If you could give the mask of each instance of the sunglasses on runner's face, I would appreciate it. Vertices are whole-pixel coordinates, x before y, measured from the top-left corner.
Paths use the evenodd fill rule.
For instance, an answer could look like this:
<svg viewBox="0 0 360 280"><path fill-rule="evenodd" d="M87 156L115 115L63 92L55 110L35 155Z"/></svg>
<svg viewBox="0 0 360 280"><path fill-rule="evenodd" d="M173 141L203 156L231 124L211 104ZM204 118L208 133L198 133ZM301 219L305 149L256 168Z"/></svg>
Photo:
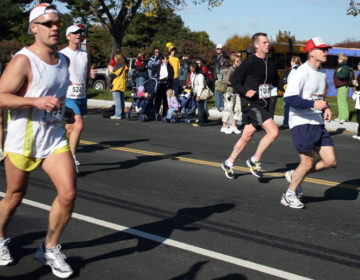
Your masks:
<svg viewBox="0 0 360 280"><path fill-rule="evenodd" d="M73 34L83 34L84 31L83 30L79 30L75 32L70 33Z"/></svg>
<svg viewBox="0 0 360 280"><path fill-rule="evenodd" d="M34 22L35 24L39 24L44 26L48 28L52 28L55 24L58 28L59 27L63 24L62 23L59 19L59 21L52 21L38 22Z"/></svg>

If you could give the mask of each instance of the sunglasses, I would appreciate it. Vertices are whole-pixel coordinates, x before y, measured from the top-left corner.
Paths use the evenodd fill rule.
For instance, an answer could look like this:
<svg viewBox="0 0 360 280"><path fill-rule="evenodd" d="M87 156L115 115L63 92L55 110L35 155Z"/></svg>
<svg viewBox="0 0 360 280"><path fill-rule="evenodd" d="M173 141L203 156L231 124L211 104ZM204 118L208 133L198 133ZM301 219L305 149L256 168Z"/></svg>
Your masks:
<svg viewBox="0 0 360 280"><path fill-rule="evenodd" d="M59 20L60 21L54 21L56 22L52 21L38 22L34 22L35 24L39 24L44 26L48 28L52 28L54 25L58 27L59 28L62 24L63 23Z"/></svg>
<svg viewBox="0 0 360 280"><path fill-rule="evenodd" d="M82 30L78 30L75 32L71 32L71 34L82 34L85 32Z"/></svg>

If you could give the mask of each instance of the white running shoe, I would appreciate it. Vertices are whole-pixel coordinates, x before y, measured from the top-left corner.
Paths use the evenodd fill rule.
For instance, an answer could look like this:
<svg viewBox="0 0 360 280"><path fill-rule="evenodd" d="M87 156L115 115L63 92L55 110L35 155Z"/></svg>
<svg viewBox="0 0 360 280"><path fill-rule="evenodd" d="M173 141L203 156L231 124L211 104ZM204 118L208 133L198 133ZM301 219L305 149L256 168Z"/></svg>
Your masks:
<svg viewBox="0 0 360 280"><path fill-rule="evenodd" d="M286 172L285 173L285 177L288 183L291 183L291 181L293 174L295 170L290 170ZM297 187L296 192L296 194L299 199L303 197L304 194L302 188L301 184Z"/></svg>
<svg viewBox="0 0 360 280"><path fill-rule="evenodd" d="M224 170L225 174L226 177L230 179L235 179L233 168L234 167L227 164L226 165L226 161L221 164L221 168Z"/></svg>
<svg viewBox="0 0 360 280"><path fill-rule="evenodd" d="M356 135L353 135L352 138L358 140L360 140L360 136Z"/></svg>
<svg viewBox="0 0 360 280"><path fill-rule="evenodd" d="M281 204L288 207L297 209L301 209L304 208L304 204L300 201L296 194L291 194L287 195L286 193L287 192L283 193L281 200Z"/></svg>
<svg viewBox="0 0 360 280"><path fill-rule="evenodd" d="M13 259L10 254L8 247L8 245L10 241L10 239L8 238L6 239L4 238L0 240L0 266L5 266L12 263L13 261Z"/></svg>
<svg viewBox="0 0 360 280"><path fill-rule="evenodd" d="M235 126L231 126L229 129L233 132L231 133L240 134L241 134L241 130L240 130Z"/></svg>
<svg viewBox="0 0 360 280"><path fill-rule="evenodd" d="M73 155L74 163L75 163L76 173L79 174L80 172L79 168L80 164L80 163L77 159L75 155Z"/></svg>
<svg viewBox="0 0 360 280"><path fill-rule="evenodd" d="M228 134L232 134L232 130L231 132L230 128L226 127L222 127L220 130L221 133Z"/></svg>
<svg viewBox="0 0 360 280"><path fill-rule="evenodd" d="M111 116L110 119L115 120L120 120L121 118L122 117L118 117L114 115L115 116Z"/></svg>
<svg viewBox="0 0 360 280"><path fill-rule="evenodd" d="M66 278L70 277L73 273L73 271L71 267L65 260L66 260L66 256L60 252L61 246L59 243L56 247L50 249L46 249L43 241L40 245L40 248L36 251L35 258L44 264L50 266L54 275L60 278Z"/></svg>
<svg viewBox="0 0 360 280"><path fill-rule="evenodd" d="M263 177L263 174L261 169L261 165L260 161L253 162L251 159L252 158L250 158L246 160L246 163L249 168L251 173L256 177L259 178Z"/></svg>

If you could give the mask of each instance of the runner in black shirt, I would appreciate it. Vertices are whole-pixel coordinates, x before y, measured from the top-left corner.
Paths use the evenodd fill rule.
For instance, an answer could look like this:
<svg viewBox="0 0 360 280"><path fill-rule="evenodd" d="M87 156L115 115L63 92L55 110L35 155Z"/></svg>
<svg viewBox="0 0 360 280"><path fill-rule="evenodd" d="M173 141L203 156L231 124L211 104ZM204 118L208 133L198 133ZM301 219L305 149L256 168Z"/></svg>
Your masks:
<svg viewBox="0 0 360 280"><path fill-rule="evenodd" d="M255 54L242 63L235 71L230 79L231 83L234 87L235 91L240 94L243 114L243 119L246 123L241 137L235 145L229 158L221 165L227 178L234 179L233 166L236 159L246 146L251 139L258 128L262 127L267 132L261 140L253 157L249 158L246 162L252 174L259 178L263 176L261 169L260 159L265 151L275 140L278 136L278 128L272 118L273 115L272 108L271 96L275 95L277 89L276 87L279 80L275 63L270 59L269 55L270 45L266 33L256 33L252 38L253 43L255 50Z"/></svg>

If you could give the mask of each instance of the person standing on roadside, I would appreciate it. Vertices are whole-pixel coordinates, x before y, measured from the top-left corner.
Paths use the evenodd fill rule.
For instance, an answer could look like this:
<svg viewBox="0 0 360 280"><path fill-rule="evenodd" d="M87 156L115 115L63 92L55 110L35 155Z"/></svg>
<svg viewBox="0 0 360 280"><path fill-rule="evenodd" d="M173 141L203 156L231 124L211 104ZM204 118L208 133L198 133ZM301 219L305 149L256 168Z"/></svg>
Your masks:
<svg viewBox="0 0 360 280"><path fill-rule="evenodd" d="M153 55L150 58L148 62L147 69L148 67L148 77L151 78L152 78L152 71L155 66L160 64L162 56L158 47L154 47L153 51Z"/></svg>
<svg viewBox="0 0 360 280"><path fill-rule="evenodd" d="M347 64L348 58L343 53L339 53L338 58L338 65L334 73L334 83L337 90L338 117L334 120L342 124L346 121L349 121L349 110L347 98L348 98L349 86L349 82L355 78L350 76L353 73L351 68Z"/></svg>
<svg viewBox="0 0 360 280"><path fill-rule="evenodd" d="M223 63L222 61L224 57L223 49L222 51L223 45L221 44L217 44L216 46L216 50L217 56L215 61L213 74L214 80L214 84L216 84L217 79L218 81L218 76L220 72L221 67ZM220 93L215 86L214 93L215 101L215 105L216 109L220 112L223 110L224 106L224 99L223 94Z"/></svg>
<svg viewBox="0 0 360 280"><path fill-rule="evenodd" d="M326 87L326 73L320 69L321 65L327 61L327 56L330 46L323 41L320 37L316 37L307 41L305 45L305 51L308 55L308 60L296 70L289 81L284 95L285 101L290 105L289 124L293 141L300 158L300 163L295 170L290 170L285 173L285 178L290 184L287 191L282 195L281 202L282 205L299 209L305 206L300 200L303 194L301 184L307 174L311 172L316 172L336 166L336 157L332 140L324 125L324 120L332 121L332 112L327 103L324 99ZM321 158L315 162L314 156L316 152Z"/></svg>
<svg viewBox="0 0 360 280"><path fill-rule="evenodd" d="M255 153L252 157L246 160L246 163L253 175L258 178L262 177L261 165L260 161L263 154L276 139L279 133L278 128L269 112L269 100L271 96L271 91L276 89L279 79L276 67L276 63L269 59L270 44L266 33L257 33L252 36L252 40L255 51L255 55L251 56L240 64L235 70L230 79L231 84L235 92L240 94L241 100L242 111L244 115L245 126L240 138L235 145L230 155L221 166L225 172L225 176L230 179L235 179L233 168L235 161L240 154L251 140L257 129L263 128L266 133L259 143Z"/></svg>
<svg viewBox="0 0 360 280"><path fill-rule="evenodd" d="M76 177L74 161L66 137L66 131L63 127L63 121L66 93L70 82L68 69L70 61L62 54L56 50L59 41L61 21L59 12L54 5L40 3L32 9L29 16L29 33L34 34L34 43L16 53L6 69L0 80L0 108L10 109L5 146L5 153L6 195L0 202L0 265L4 266L14 262L8 247L10 239L6 237L6 229L11 219L26 193L28 185L30 172L40 165L45 172L49 176L55 187L57 195L52 204L49 215L47 231L45 241L40 244L40 248L36 251L35 258L44 264L50 266L54 275L61 278L68 278L73 274L73 270L67 262L64 254L60 252L61 246L58 242L61 235L72 214L76 195Z"/></svg>
<svg viewBox="0 0 360 280"><path fill-rule="evenodd" d="M180 65L180 61L177 56L176 58L176 51L177 51L176 47L170 42L165 45L168 47L169 53L169 62L170 64L173 68L174 76L172 82L172 89L174 90L176 98L179 94L179 85L180 87L179 79Z"/></svg>
<svg viewBox="0 0 360 280"><path fill-rule="evenodd" d="M74 119L70 121L66 124L67 136L69 140L69 144L75 163L77 173L79 174L79 167L80 163L76 157L76 152L84 125L83 116L86 114L87 106L86 90L87 80L90 74L91 66L89 57L87 51L81 50L80 45L85 37L85 30L79 25L74 24L68 27L66 31L66 37L68 41L68 46L60 51L62 53L70 59L69 71L70 77L70 85L67 91L66 103L66 107L70 109L74 112ZM91 78L95 78L94 74Z"/></svg>

